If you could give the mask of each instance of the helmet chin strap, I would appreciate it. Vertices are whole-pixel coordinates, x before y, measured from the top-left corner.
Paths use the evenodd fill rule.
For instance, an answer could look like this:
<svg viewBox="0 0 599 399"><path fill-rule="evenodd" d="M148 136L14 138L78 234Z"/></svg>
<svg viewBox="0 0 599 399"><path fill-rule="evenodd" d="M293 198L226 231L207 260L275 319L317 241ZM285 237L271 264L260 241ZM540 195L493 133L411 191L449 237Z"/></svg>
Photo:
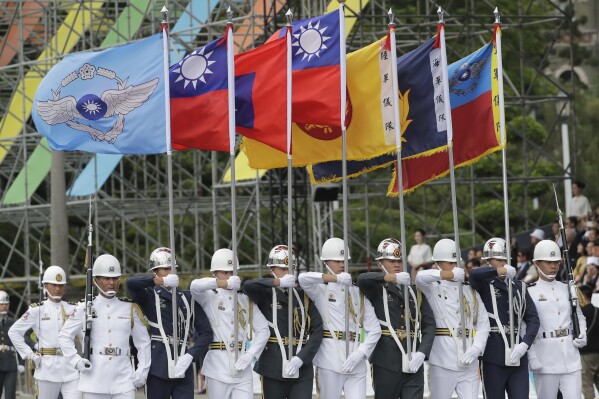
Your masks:
<svg viewBox="0 0 599 399"><path fill-rule="evenodd" d="M6 314L9 312L5 311L0 311L0 316L8 315Z"/></svg>
<svg viewBox="0 0 599 399"><path fill-rule="evenodd" d="M385 274L386 275L390 273L387 270L380 261L381 260L377 261L379 267Z"/></svg>
<svg viewBox="0 0 599 399"><path fill-rule="evenodd" d="M325 267L328 271L329 273L333 274L337 274L335 273L334 273L332 269L330 268L326 262L327 261L323 261L323 263Z"/></svg>
<svg viewBox="0 0 599 399"><path fill-rule="evenodd" d="M45 287L44 290L46 294L46 296L50 298L51 299L56 300L60 300L62 299L62 295L58 296L55 296L51 294L50 293Z"/></svg>
<svg viewBox="0 0 599 399"><path fill-rule="evenodd" d="M94 284L103 295L109 298L111 298L115 296L116 295L116 291L112 290L105 291L100 288L100 287L95 280L94 283Z"/></svg>
<svg viewBox="0 0 599 399"><path fill-rule="evenodd" d="M541 275L547 279L552 280L554 280L555 279L557 274L545 274L537 265L537 270Z"/></svg>

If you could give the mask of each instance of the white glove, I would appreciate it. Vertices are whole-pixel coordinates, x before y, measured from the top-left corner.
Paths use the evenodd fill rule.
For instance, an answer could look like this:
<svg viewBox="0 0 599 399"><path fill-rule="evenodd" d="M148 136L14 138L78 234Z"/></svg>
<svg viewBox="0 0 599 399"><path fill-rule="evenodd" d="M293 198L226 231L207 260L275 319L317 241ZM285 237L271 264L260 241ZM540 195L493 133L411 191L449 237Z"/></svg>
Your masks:
<svg viewBox="0 0 599 399"><path fill-rule="evenodd" d="M82 358L77 363L75 367L76 369L77 370L81 372L91 371L92 367L92 363L89 360Z"/></svg>
<svg viewBox="0 0 599 399"><path fill-rule="evenodd" d="M462 356L460 360L460 362L466 365L470 364L480 356L480 352L478 348L474 347L470 347Z"/></svg>
<svg viewBox="0 0 599 399"><path fill-rule="evenodd" d="M573 345L577 348L581 348L587 345L587 337L586 332L581 332L578 338L575 338L573 341Z"/></svg>
<svg viewBox="0 0 599 399"><path fill-rule="evenodd" d="M351 286L352 284L352 278L350 274L345 272L344 272L337 274L337 283L347 286Z"/></svg>
<svg viewBox="0 0 599 399"><path fill-rule="evenodd" d="M452 269L453 277L454 275L453 280L459 282L463 283L465 280L465 273L463 268L457 266Z"/></svg>
<svg viewBox="0 0 599 399"><path fill-rule="evenodd" d="M239 276L230 276L227 280L227 289L236 291L240 289L241 285L241 280Z"/></svg>
<svg viewBox="0 0 599 399"><path fill-rule="evenodd" d="M296 373L301 367L303 365L303 361L298 357L294 356L289 362L285 370L288 375L292 375Z"/></svg>
<svg viewBox="0 0 599 399"><path fill-rule="evenodd" d="M175 366L174 373L175 378L183 378L185 375L186 370L187 370L193 361L193 356L188 353L187 353L178 359L178 360Z"/></svg>
<svg viewBox="0 0 599 399"><path fill-rule="evenodd" d="M18 373L23 373L25 372L25 368L24 366L19 364L18 367Z"/></svg>
<svg viewBox="0 0 599 399"><path fill-rule="evenodd" d="M542 368L542 363L535 357L530 357L529 355L528 361L530 370L533 371L537 372L541 370Z"/></svg>
<svg viewBox="0 0 599 399"><path fill-rule="evenodd" d="M250 353L246 353L241 356L238 359L235 365L235 369L238 371L241 371L247 368L251 363L254 359L254 356Z"/></svg>
<svg viewBox="0 0 599 399"><path fill-rule="evenodd" d="M281 288L285 288L294 287L296 284L296 279L295 275L289 274L287 274L279 278L279 284Z"/></svg>
<svg viewBox="0 0 599 399"><path fill-rule="evenodd" d="M40 354L32 352L28 357L30 359L31 359L33 364L35 368L39 368L41 364L42 357Z"/></svg>
<svg viewBox="0 0 599 399"><path fill-rule="evenodd" d="M424 362L425 358L425 354L421 352L417 351L419 352L415 352L412 354L412 358L410 362L409 368L411 372L417 372L420 368Z"/></svg>
<svg viewBox="0 0 599 399"><path fill-rule="evenodd" d="M509 265L505 265L504 267L506 268L506 278L513 279L515 278L516 274L516 269L513 267Z"/></svg>
<svg viewBox="0 0 599 399"><path fill-rule="evenodd" d="M511 358L510 359L512 363L516 363L527 351L529 347L526 343L522 342L514 346L511 354Z"/></svg>
<svg viewBox="0 0 599 399"><path fill-rule="evenodd" d="M401 272L396 274L396 285L410 285L411 283L411 281L409 273L405 272Z"/></svg>
<svg viewBox="0 0 599 399"><path fill-rule="evenodd" d="M348 358L345 361L342 367L342 373L348 373L352 371L355 367L365 360L365 357L363 353L357 350L353 352L352 352Z"/></svg>
<svg viewBox="0 0 599 399"><path fill-rule="evenodd" d="M179 283L179 276L176 274L168 274L167 276L163 277L163 286L166 288L178 287Z"/></svg>
<svg viewBox="0 0 599 399"><path fill-rule="evenodd" d="M141 374L136 371L132 373L131 380L133 384L136 389L144 386L146 382L146 378L144 378Z"/></svg>

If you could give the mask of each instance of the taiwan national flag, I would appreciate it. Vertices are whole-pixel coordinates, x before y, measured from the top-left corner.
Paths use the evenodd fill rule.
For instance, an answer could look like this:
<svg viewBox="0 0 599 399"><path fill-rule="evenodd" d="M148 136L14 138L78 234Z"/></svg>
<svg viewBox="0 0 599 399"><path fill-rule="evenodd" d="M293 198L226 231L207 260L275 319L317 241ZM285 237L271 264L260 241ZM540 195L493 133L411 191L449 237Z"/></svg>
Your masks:
<svg viewBox="0 0 599 399"><path fill-rule="evenodd" d="M332 126L340 126L340 28L339 10L321 16L304 20L294 21L292 25L292 63L293 75L292 118L293 122L300 124L312 124ZM284 38L286 30L282 29L272 37Z"/></svg>

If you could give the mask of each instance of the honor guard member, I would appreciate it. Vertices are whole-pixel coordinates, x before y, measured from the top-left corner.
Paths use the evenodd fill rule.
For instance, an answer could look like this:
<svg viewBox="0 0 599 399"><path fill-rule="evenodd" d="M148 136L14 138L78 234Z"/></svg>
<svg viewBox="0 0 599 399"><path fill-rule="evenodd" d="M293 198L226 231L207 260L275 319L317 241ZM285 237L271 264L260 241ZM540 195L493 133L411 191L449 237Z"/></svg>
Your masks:
<svg viewBox="0 0 599 399"><path fill-rule="evenodd" d="M289 262L295 262L295 257L290 257L287 245L277 245L271 250L267 264L274 278L261 278L245 281L243 288L244 292L259 308L268 321L270 329L270 337L254 368L257 373L261 375L263 395L264 399L311 399L314 374L312 362L322 341L323 331L321 316L309 297L300 288L294 288L296 284L296 277L288 272ZM289 288L293 295L293 337L289 337L288 318ZM289 360L289 342L293 345L293 356Z"/></svg>
<svg viewBox="0 0 599 399"><path fill-rule="evenodd" d="M8 334L9 330L16 320L9 316L8 313L10 303L8 294L4 291L0 291L0 396L4 387L4 398L9 399L15 399L16 395L17 372L24 372L24 366L21 365L17 357L17 352Z"/></svg>
<svg viewBox="0 0 599 399"><path fill-rule="evenodd" d="M194 375L191 363L204 358L212 337L212 331L206 315L200 306L192 300L190 292L177 290L178 327L177 334L179 342L177 346L178 362L174 363L172 303L172 287L178 287L179 277L171 271L171 250L161 246L152 252L149 262L149 268L154 276L136 276L126 280L126 287L133 300L142 308L150 327L152 359L146 385L147 399L173 399L193 398L194 390ZM189 337L193 343L192 347L186 348Z"/></svg>
<svg viewBox="0 0 599 399"><path fill-rule="evenodd" d="M358 286L365 296L372 304L379 322L382 326L382 335L369 359L372 365L374 393L376 399L419 398L424 397L424 380L423 365L425 358L429 356L435 337L436 328L433 313L426 299L420 291L410 285L410 275L403 271L401 244L397 239L389 238L382 241L378 246L376 259L382 272L362 273L358 278ZM409 293L409 312L405 311L404 289L407 285ZM407 323L409 327L411 344L409 352L407 345ZM410 320L405 319L406 312ZM411 351L411 360L407 355Z"/></svg>
<svg viewBox="0 0 599 399"><path fill-rule="evenodd" d="M212 341L202 367L202 373L207 380L206 389L208 398L221 399L253 399L253 377L250 365L257 358L264 347L269 336L268 323L255 304L251 303L247 297L241 293L237 294L238 307L236 316L234 310L234 292L240 289L240 278L233 275L233 252L228 249L219 249L214 254L211 261L211 271L215 277L197 279L191 282L191 292L193 297L202 307L206 313L212 327L213 335ZM235 339L235 323L239 323L237 336ZM251 342L250 348L246 349L246 342L249 338Z"/></svg>
<svg viewBox="0 0 599 399"><path fill-rule="evenodd" d="M526 289L526 285L520 281L515 279L516 269L506 264L507 258L507 246L505 240L498 238L492 238L486 242L483 248L483 255L482 259L487 261L488 265L475 268L470 272L469 281L472 286L480 295L490 319L491 330L482 360L483 387L487 399L504 399L506 391L509 399L527 399L529 395L528 362L526 352L536 337L539 326L539 320L535 305ZM510 311L513 315L514 327L514 347L511 349L510 328ZM509 281L511 281L513 309L509 309ZM526 325L525 335L520 328L523 321Z"/></svg>
<svg viewBox="0 0 599 399"><path fill-rule="evenodd" d="M434 313L437 328L435 340L429 357L430 389L430 399L450 399L455 390L458 398L477 399L479 390L478 357L483 354L490 329L489 318L478 293L466 283L464 269L457 266L456 245L452 239L442 239L434 246L432 259L439 269L422 270L416 274L416 285L425 295ZM464 321L465 325L462 325L460 302L463 303ZM465 334L466 349L464 350L463 340L464 328ZM462 288L462 299L460 295L460 284Z"/></svg>
<svg viewBox="0 0 599 399"><path fill-rule="evenodd" d="M95 260L92 271L95 285L100 295L94 298L92 304L93 319L90 337L90 360L82 358L77 352L73 339L82 330L85 323L85 302L80 302L62 328L59 334L59 341L63 354L80 373L78 388L84 395L84 399L134 399L136 388L144 386L150 366L150 337L143 321L143 315L139 306L128 299L115 297L120 285L121 267L119 262L113 255L103 254ZM134 370L129 342L131 337L137 351L138 368Z"/></svg>
<svg viewBox="0 0 599 399"><path fill-rule="evenodd" d="M62 392L63 399L77 399L82 397L77 388L79 376L79 372L67 362L67 358L63 356L58 340L59 331L77 305L62 301L67 281L65 271L60 266L49 266L43 274L42 282L47 299L40 303L31 304L29 308L10 329L9 335L15 347L23 359L30 359L35 367L34 377L37 383L37 399L57 399ZM34 332L38 341L37 351L33 351L25 341L25 335L31 328Z"/></svg>
<svg viewBox="0 0 599 399"><path fill-rule="evenodd" d="M578 337L573 336L572 321L572 307L569 298L569 291L567 283L560 282L555 280L561 259L561 253L558 246L554 241L544 240L535 245L533 261L539 273L539 280L529 287L529 293L535 303L540 323L540 327L535 340L528 353L529 365L533 375L538 398L555 398L560 390L564 399L578 399L582 397L581 357L578 348L584 347L587 343L586 328L586 320L578 305L576 311L580 328L580 333Z"/></svg>
<svg viewBox="0 0 599 399"><path fill-rule="evenodd" d="M320 396L327 399L339 399L343 391L346 399L362 399L366 397L366 375L367 369L366 360L374 349L381 335L381 329L370 301L361 294L356 286L352 286L351 275L344 271L344 241L338 238L330 238L323 245L320 257L329 273L307 272L299 275L300 286L315 304L323 320L323 340L313 362L316 367L316 379ZM347 305L349 308L349 355L346 359L345 318ZM367 334L363 340L359 339L362 327ZM348 291L349 301L346 301ZM348 253L348 259L352 259Z"/></svg>

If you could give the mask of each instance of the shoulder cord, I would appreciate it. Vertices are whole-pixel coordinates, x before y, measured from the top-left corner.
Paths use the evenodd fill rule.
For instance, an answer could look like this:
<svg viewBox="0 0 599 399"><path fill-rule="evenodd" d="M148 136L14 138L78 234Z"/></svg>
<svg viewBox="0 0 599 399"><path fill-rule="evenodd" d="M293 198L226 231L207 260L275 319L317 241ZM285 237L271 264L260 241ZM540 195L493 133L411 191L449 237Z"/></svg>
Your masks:
<svg viewBox="0 0 599 399"><path fill-rule="evenodd" d="M473 318L473 326L475 329L478 325L478 320L479 304L478 297L475 290L471 285L470 287L472 296L474 304L474 310L472 314Z"/></svg>
<svg viewBox="0 0 599 399"><path fill-rule="evenodd" d="M402 356L406 356L406 352L400 342L396 332L392 325L390 319L388 301L388 294L384 284L382 288L383 290L383 301L385 320L379 320L380 324L388 328L393 339L400 350L402 354Z"/></svg>

